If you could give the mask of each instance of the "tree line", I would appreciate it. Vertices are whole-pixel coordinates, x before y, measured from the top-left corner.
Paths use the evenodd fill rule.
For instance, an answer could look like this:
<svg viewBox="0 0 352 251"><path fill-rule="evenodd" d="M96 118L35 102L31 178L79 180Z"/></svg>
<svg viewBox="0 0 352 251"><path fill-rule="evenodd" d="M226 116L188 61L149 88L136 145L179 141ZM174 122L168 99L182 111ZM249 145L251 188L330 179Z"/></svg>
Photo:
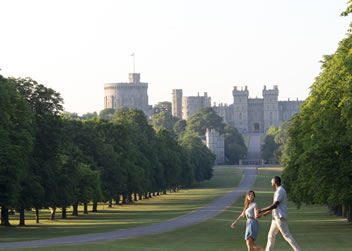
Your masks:
<svg viewBox="0 0 352 251"><path fill-rule="evenodd" d="M310 95L301 107L301 112L292 118L288 134L287 142L282 159L285 165L283 176L284 185L290 198L299 206L303 203L308 204L323 204L328 205L330 209L339 215L346 217L352 222L352 103L352 35L350 31L346 38L342 40L334 54L325 56L322 62L322 70L311 87ZM350 5L345 14L352 10Z"/></svg>
<svg viewBox="0 0 352 251"><path fill-rule="evenodd" d="M0 75L0 191L1 225L9 226L9 210L17 210L20 215L20 225L25 225L25 211L35 209L37 223L39 223L40 209L51 209L51 219L55 219L56 208L61 208L62 218L67 218L67 208L73 206L72 215L78 215L78 205L84 204L84 213L88 213L88 202L93 204L92 211L97 211L98 202L119 203L128 203L166 193L211 178L215 157L195 134L189 134L181 139L176 139L167 129L154 130L141 110L123 109L108 113L109 121L89 114L83 119L74 119L68 114L63 112L63 100L58 92L44 86L29 78L5 78Z"/></svg>

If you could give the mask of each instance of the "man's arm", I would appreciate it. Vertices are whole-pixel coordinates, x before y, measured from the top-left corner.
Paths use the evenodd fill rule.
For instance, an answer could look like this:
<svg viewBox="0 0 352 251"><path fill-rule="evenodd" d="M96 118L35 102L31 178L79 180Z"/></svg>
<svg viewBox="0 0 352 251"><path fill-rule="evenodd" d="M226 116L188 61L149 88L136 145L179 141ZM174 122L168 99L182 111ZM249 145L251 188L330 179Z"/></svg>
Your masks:
<svg viewBox="0 0 352 251"><path fill-rule="evenodd" d="M277 208L280 202L279 201L275 201L273 204L267 207L263 208L259 210L260 213L272 210Z"/></svg>

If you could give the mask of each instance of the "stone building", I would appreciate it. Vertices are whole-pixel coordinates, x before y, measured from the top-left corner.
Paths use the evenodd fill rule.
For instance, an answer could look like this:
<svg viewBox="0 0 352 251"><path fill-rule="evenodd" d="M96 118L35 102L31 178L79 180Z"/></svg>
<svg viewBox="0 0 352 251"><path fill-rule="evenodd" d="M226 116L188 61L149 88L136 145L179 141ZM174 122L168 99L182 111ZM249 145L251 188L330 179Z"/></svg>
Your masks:
<svg viewBox="0 0 352 251"><path fill-rule="evenodd" d="M233 103L229 106L213 106L214 110L221 116L223 117L225 122L236 128L242 133L266 133L271 126L278 128L281 124L292 117L296 113L300 112L300 105L305 101L279 101L278 99L279 93L278 86L274 84L273 89L267 89L265 85L262 92L263 98L249 98L249 94L247 86L246 86L240 90L235 86L232 93L233 95Z"/></svg>
<svg viewBox="0 0 352 251"><path fill-rule="evenodd" d="M113 109L126 108L133 108L143 110L147 116L151 116L153 112L152 107L148 102L148 83L140 82L140 73L129 73L129 83L112 83L104 84L104 109L113 108Z"/></svg>
<svg viewBox="0 0 352 251"><path fill-rule="evenodd" d="M210 129L207 129L205 137L206 137L206 144L209 150L216 155L216 159L215 163L218 165L224 164L225 162L225 154L224 150L225 146L224 140L224 136L219 135L219 133L213 129L209 130Z"/></svg>
<svg viewBox="0 0 352 251"><path fill-rule="evenodd" d="M247 86L240 89L235 86L232 92L233 98L233 102L230 106L222 103L218 105L214 104L213 108L219 116L223 117L224 122L238 129L240 133L266 133L271 126L278 128L281 124L292 117L296 113L300 112L300 105L305 101L279 101L278 99L279 93L278 86L274 85L272 89L267 89L265 85L262 92L263 98L249 98L249 92ZM204 97L182 97L182 118L186 120L202 107L210 107L210 96L209 98L205 92ZM181 109L176 101L179 100L182 95L182 90L174 90L172 102L173 115Z"/></svg>
<svg viewBox="0 0 352 251"><path fill-rule="evenodd" d="M179 118L186 120L196 113L200 108L205 107L210 107L211 105L211 98L207 96L207 94L205 91L204 96L199 96L199 92L197 96L182 96L182 90L180 89L175 89L173 90L172 91L172 115ZM180 102L182 99L182 103Z"/></svg>

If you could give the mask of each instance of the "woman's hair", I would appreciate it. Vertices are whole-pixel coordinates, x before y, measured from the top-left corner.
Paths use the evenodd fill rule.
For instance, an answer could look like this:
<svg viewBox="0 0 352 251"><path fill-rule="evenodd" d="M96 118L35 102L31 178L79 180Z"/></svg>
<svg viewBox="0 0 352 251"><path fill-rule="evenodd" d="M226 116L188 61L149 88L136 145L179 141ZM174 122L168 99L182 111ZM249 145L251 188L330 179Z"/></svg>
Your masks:
<svg viewBox="0 0 352 251"><path fill-rule="evenodd" d="M247 192L245 197L244 204L243 214L248 207L250 203L248 199L248 195L251 193L253 193L255 199L255 192L251 190Z"/></svg>

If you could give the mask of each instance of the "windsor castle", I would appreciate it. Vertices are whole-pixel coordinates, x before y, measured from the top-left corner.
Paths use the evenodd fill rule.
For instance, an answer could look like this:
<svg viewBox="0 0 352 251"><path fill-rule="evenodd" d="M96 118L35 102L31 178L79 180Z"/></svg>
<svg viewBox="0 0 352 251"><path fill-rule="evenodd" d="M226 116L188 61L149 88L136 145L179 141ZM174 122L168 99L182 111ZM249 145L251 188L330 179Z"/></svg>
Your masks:
<svg viewBox="0 0 352 251"><path fill-rule="evenodd" d="M233 99L233 103L229 105L220 104L211 106L211 99L205 92L203 96L183 96L181 88L172 90L172 115L179 118L186 120L203 107L211 107L223 118L225 122L238 129L242 134L251 133L266 133L271 126L278 128L283 122L290 119L294 114L299 112L302 101L278 101L279 91L278 86L274 85L272 89L267 89L265 85L262 92L263 98L249 98L249 92L247 86L240 89L235 86L232 92ZM112 83L104 85L104 109L111 108L116 109L125 107L128 108L142 109L147 116L153 116L153 111L152 107L148 102L148 83L140 82L140 73L129 73L129 83Z"/></svg>

